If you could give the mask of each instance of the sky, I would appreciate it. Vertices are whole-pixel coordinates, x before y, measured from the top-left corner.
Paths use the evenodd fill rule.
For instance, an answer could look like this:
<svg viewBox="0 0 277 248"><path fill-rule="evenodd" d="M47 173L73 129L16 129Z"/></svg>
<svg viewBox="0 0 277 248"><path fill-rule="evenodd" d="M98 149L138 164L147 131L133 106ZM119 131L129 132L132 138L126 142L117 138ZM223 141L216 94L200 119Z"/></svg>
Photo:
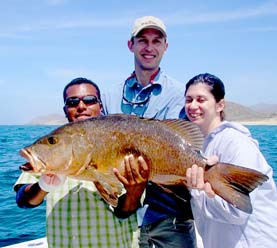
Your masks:
<svg viewBox="0 0 277 248"><path fill-rule="evenodd" d="M221 78L226 88L226 100L249 106L260 103L277 104L277 31L277 0L145 0L136 1L74 0L1 0L0 5L0 88L1 105L0 125L13 124L26 124L36 117L52 114L63 114L62 92L65 85L75 77L86 77L97 83L101 90L126 79L134 69L133 55L128 49L127 44L135 18L147 15L153 15L162 19L167 28L169 46L161 64L161 69L169 75L185 84L191 78L200 73L208 72Z"/></svg>

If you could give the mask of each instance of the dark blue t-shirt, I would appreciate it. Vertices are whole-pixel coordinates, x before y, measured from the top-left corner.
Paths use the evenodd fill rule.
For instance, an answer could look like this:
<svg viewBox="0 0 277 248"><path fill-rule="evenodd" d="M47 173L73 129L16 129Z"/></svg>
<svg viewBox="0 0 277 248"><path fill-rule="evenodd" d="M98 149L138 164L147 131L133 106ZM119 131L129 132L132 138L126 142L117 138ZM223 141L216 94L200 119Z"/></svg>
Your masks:
<svg viewBox="0 0 277 248"><path fill-rule="evenodd" d="M190 199L191 197L189 191L183 186L171 186L166 188L175 193L169 193L167 192L156 184L149 182L146 189L146 195L144 203L149 205L144 216L142 224L143 225L149 224L157 221L163 219L170 217L174 217L185 220L193 219L190 203Z"/></svg>

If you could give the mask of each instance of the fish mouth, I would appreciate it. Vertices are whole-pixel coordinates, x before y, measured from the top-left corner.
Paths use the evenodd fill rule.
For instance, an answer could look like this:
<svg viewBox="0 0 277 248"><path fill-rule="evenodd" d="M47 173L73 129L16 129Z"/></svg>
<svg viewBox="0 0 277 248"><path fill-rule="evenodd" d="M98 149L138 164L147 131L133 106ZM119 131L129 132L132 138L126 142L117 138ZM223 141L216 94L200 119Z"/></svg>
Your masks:
<svg viewBox="0 0 277 248"><path fill-rule="evenodd" d="M22 171L35 172L41 172L45 171L46 167L46 164L38 157L30 152L28 149L24 148L19 151L20 155L25 158L28 162L20 166L20 169L24 170Z"/></svg>

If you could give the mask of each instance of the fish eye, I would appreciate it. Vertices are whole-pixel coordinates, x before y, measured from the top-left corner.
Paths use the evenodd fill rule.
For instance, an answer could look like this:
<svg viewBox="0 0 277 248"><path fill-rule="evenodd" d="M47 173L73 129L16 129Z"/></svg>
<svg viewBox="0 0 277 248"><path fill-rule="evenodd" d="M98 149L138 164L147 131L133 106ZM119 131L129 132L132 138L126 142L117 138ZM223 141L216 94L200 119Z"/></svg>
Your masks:
<svg viewBox="0 0 277 248"><path fill-rule="evenodd" d="M48 137L48 140L49 144L53 145L57 143L58 141L59 140L55 137L53 136L49 136L51 137Z"/></svg>

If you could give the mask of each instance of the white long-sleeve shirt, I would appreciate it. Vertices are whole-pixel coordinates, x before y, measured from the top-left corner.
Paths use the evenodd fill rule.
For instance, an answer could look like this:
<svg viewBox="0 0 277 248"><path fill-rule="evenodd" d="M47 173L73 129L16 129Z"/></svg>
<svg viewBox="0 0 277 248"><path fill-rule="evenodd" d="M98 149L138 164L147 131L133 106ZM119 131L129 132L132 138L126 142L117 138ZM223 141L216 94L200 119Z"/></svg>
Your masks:
<svg viewBox="0 0 277 248"><path fill-rule="evenodd" d="M239 210L228 203L220 197L210 198L202 191L192 190L192 198L191 203L196 225L201 236L205 248L275 248L277 244L277 194L276 185L272 177L273 171L264 158L259 149L257 141L252 138L248 129L239 124L225 121L205 138L204 147L204 152L206 156L217 155L220 161L246 167L257 170L265 174L270 178L267 181L250 193L250 197L253 209L253 214L248 214Z"/></svg>

